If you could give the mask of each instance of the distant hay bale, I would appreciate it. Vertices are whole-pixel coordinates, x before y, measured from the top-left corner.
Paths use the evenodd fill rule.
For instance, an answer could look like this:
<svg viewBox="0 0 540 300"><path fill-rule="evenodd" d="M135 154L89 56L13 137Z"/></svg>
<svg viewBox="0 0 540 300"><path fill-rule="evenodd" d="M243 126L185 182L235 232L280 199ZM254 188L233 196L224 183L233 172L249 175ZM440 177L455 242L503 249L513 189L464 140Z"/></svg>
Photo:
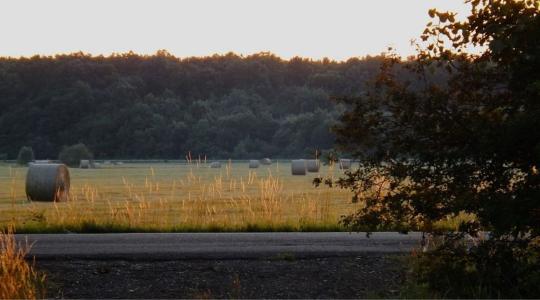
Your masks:
<svg viewBox="0 0 540 300"><path fill-rule="evenodd" d="M28 169L26 180L26 194L28 199L34 201L66 201L69 195L70 181L69 169L63 164L31 164Z"/></svg>
<svg viewBox="0 0 540 300"><path fill-rule="evenodd" d="M37 164L47 164L53 162L50 160L35 160L34 162Z"/></svg>
<svg viewBox="0 0 540 300"><path fill-rule="evenodd" d="M262 165L271 165L272 163L271 159L269 158L264 158L260 161Z"/></svg>
<svg viewBox="0 0 540 300"><path fill-rule="evenodd" d="M221 162L213 162L210 164L210 168L221 168Z"/></svg>
<svg viewBox="0 0 540 300"><path fill-rule="evenodd" d="M97 168L102 164L96 163L92 160L81 160L79 166L79 168L84 169L93 169Z"/></svg>
<svg viewBox="0 0 540 300"><path fill-rule="evenodd" d="M79 168L83 169L87 169L91 168L91 164L89 160L81 160L80 163Z"/></svg>
<svg viewBox="0 0 540 300"><path fill-rule="evenodd" d="M339 165L340 169L350 169L351 165L351 159L340 159L339 161Z"/></svg>
<svg viewBox="0 0 540 300"><path fill-rule="evenodd" d="M249 163L249 168L258 168L260 164L258 160L250 160Z"/></svg>
<svg viewBox="0 0 540 300"><path fill-rule="evenodd" d="M292 175L306 175L306 161L302 159L298 159L300 160L292 160L291 163L291 167Z"/></svg>
<svg viewBox="0 0 540 300"><path fill-rule="evenodd" d="M320 163L319 160L308 160L306 161L307 171L310 172L319 172L320 167Z"/></svg>

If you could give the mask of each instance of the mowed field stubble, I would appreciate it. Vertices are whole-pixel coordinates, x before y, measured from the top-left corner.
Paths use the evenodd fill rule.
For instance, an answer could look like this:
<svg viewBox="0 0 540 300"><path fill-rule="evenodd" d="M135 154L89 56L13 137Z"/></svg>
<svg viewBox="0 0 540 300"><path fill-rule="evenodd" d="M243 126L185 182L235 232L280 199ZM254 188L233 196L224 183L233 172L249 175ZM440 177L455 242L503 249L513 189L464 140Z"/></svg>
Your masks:
<svg viewBox="0 0 540 300"><path fill-rule="evenodd" d="M319 173L308 173L304 176L292 176L290 161L280 161L250 169L249 162L237 161L222 161L221 168L210 168L210 163L196 161L189 163L127 163L119 165L105 164L95 169L70 168L71 184L69 201L63 202L33 202L27 200L25 192L25 180L27 168L8 164L0 164L0 223L4 228L13 223L18 232L150 232L243 231L333 231L346 230L339 224L340 216L352 213L360 207L361 203L351 203L352 193L347 190L323 186L316 188L312 183L314 176L338 177L344 172L336 166L321 166Z"/></svg>

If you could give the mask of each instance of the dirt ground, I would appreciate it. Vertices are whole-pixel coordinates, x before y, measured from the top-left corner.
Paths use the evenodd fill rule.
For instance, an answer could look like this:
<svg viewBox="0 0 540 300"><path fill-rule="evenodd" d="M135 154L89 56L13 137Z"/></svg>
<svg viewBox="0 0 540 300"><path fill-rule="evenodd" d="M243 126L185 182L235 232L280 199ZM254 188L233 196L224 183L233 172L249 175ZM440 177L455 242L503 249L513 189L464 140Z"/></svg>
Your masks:
<svg viewBox="0 0 540 300"><path fill-rule="evenodd" d="M368 254L351 257L297 258L287 253L264 259L188 260L165 261L95 260L45 260L35 262L38 269L47 273L49 284L48 297L61 298L380 298L396 298L404 273L400 255Z"/></svg>

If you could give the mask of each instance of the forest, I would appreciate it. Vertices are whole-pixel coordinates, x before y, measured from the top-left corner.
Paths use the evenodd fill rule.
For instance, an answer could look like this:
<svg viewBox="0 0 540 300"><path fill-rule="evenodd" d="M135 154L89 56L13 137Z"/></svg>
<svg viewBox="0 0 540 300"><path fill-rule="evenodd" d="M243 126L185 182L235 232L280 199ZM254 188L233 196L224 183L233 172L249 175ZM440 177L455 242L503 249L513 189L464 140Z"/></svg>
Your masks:
<svg viewBox="0 0 540 300"><path fill-rule="evenodd" d="M183 159L188 152L216 159L240 159L264 157L290 158L312 155L316 149L323 150L333 148L335 136L330 129L345 108L332 101L332 97L362 95L365 83L377 75L383 56L354 58L339 63L328 59L315 60L296 57L286 60L267 52L244 56L231 53L206 57L178 58L163 50L153 55L141 55L133 53L114 54L106 57L77 53L62 55L13 58L0 58L0 155L5 159L14 159L22 146L31 146L37 159L56 159L63 147L79 143L87 145L96 158L169 159Z"/></svg>

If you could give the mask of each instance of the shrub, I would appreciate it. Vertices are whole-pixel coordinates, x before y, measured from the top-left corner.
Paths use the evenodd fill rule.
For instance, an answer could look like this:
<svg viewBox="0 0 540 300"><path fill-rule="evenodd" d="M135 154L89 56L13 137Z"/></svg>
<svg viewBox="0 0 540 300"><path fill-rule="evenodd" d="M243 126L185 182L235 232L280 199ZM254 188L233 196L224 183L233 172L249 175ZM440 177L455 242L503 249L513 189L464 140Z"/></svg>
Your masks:
<svg viewBox="0 0 540 300"><path fill-rule="evenodd" d="M59 160L63 163L71 167L77 167L81 160L85 160L85 159L89 160L93 159L93 155L87 147L84 144L81 143L74 145L63 148L59 155Z"/></svg>
<svg viewBox="0 0 540 300"><path fill-rule="evenodd" d="M31 147L23 146L20 150L17 157L17 163L20 165L26 165L34 160L34 153Z"/></svg>
<svg viewBox="0 0 540 300"><path fill-rule="evenodd" d="M339 160L339 154L336 150L332 149L324 151L320 154L320 159L323 164L325 165L329 165L337 163Z"/></svg>
<svg viewBox="0 0 540 300"><path fill-rule="evenodd" d="M455 238L449 238L433 250L413 256L411 260L411 268L408 275L408 285L405 289L405 297L417 298L419 289L427 293L427 297L462 298L537 298L540 294L540 248L538 244L532 244L521 241L505 239L480 241L476 246L469 246L461 239Z"/></svg>

